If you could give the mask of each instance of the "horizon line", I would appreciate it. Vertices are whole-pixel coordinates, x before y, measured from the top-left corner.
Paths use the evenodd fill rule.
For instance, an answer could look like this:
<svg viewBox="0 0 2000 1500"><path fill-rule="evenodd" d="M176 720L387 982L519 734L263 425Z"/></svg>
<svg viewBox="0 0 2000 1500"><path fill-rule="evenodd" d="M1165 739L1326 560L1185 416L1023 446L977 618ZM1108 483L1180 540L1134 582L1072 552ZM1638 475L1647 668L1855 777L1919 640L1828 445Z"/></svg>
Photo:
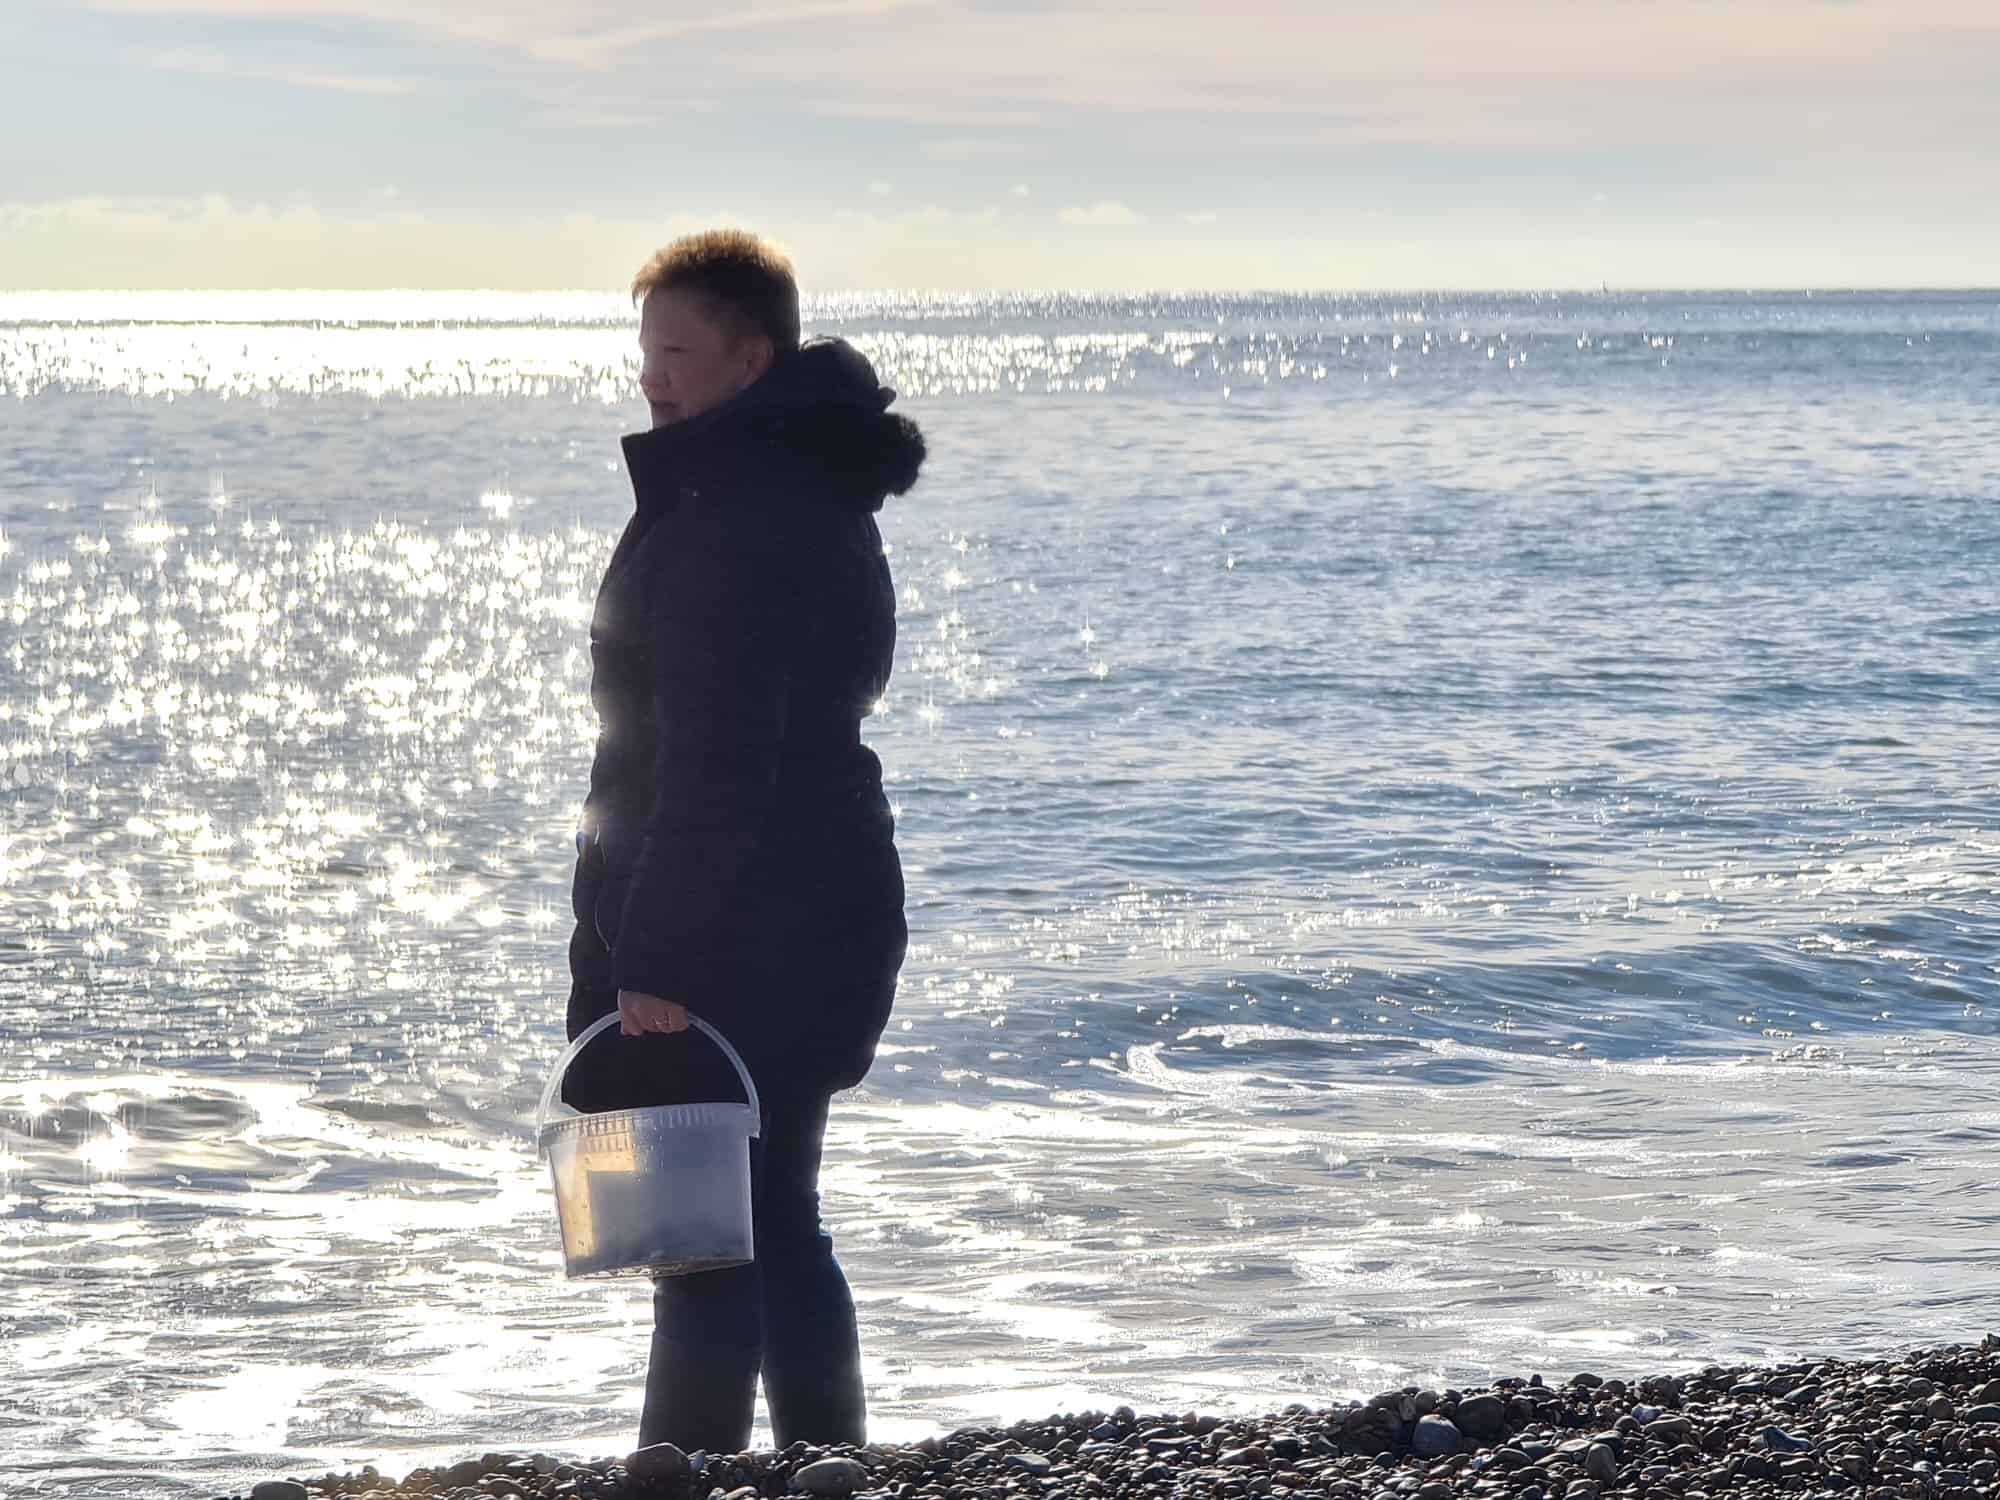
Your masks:
<svg viewBox="0 0 2000 1500"><path fill-rule="evenodd" d="M1964 284L1948 282L1747 284L1736 282L1699 282L1679 285L1558 285L1513 287L1468 285L1345 287L1325 285L1276 286L1168 285L1119 289L1097 286L1009 285L983 286L877 286L800 291L805 298L1059 296L1111 299L1207 296L1268 297L1504 296L1664 296L1698 294L1775 295L1951 293L1965 295L2000 295L2000 284ZM0 289L0 299L111 296L356 296L369 295L438 296L578 296L624 298L623 289L549 286L295 286L28 287Z"/></svg>

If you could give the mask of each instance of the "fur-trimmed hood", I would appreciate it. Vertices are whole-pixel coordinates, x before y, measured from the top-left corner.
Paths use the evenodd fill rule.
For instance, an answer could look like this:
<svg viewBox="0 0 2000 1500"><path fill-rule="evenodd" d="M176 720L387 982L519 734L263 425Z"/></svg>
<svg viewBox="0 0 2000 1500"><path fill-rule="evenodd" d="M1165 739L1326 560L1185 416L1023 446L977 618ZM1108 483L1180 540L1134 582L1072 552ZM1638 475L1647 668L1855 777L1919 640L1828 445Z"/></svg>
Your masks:
<svg viewBox="0 0 2000 1500"><path fill-rule="evenodd" d="M880 383L869 360L844 339L820 338L808 341L740 395L691 420L625 438L624 447L636 486L644 493L650 479L669 472L742 466L782 479L841 507L879 512L887 496L905 494L916 482L927 451L916 423L888 410L897 393Z"/></svg>

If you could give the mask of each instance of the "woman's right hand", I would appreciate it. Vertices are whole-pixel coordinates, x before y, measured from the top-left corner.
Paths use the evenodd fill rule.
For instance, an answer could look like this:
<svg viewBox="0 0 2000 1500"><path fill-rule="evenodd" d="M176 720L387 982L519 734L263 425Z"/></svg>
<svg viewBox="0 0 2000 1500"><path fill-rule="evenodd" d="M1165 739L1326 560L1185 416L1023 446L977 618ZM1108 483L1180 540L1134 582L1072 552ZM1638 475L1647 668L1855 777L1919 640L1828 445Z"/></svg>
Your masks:
<svg viewBox="0 0 2000 1500"><path fill-rule="evenodd" d="M681 1004L642 992L619 990L618 995L618 1009L621 1021L621 1034L635 1036L651 1033L673 1033L686 1030L690 1024L686 1010Z"/></svg>

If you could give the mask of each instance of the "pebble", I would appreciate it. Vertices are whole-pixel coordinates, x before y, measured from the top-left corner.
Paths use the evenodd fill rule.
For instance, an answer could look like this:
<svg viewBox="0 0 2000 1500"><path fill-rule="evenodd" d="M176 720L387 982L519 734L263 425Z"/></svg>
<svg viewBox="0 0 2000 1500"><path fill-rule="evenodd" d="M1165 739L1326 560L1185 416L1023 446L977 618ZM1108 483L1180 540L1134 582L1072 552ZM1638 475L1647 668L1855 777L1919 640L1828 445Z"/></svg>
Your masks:
<svg viewBox="0 0 2000 1500"><path fill-rule="evenodd" d="M1419 1458L1436 1458L1458 1453L1462 1436L1460 1428L1448 1419L1427 1414L1417 1420L1411 1439L1412 1452Z"/></svg>
<svg viewBox="0 0 2000 1500"><path fill-rule="evenodd" d="M1457 1405L1453 1422L1460 1432L1475 1439L1489 1438L1498 1434L1505 1424L1506 1404L1502 1398L1492 1395L1478 1395L1461 1400Z"/></svg>
<svg viewBox="0 0 2000 1500"><path fill-rule="evenodd" d="M868 1472L858 1461L843 1457L828 1457L806 1465L796 1471L792 1478L793 1489L824 1497L845 1497L860 1488L867 1480Z"/></svg>
<svg viewBox="0 0 2000 1500"><path fill-rule="evenodd" d="M1617 1480L1619 1469L1618 1458L1613 1449L1602 1443L1592 1443L1584 1455L1583 1465L1586 1475L1593 1479L1608 1483Z"/></svg>
<svg viewBox="0 0 2000 1500"><path fill-rule="evenodd" d="M309 1493L304 1485L290 1480L272 1480L257 1484L251 1491L251 1500L310 1500Z"/></svg>
<svg viewBox="0 0 2000 1500"><path fill-rule="evenodd" d="M688 1456L678 1447L670 1443L660 1443L635 1451L625 1461L626 1472L634 1482L656 1488L684 1488L690 1484L693 1472Z"/></svg>

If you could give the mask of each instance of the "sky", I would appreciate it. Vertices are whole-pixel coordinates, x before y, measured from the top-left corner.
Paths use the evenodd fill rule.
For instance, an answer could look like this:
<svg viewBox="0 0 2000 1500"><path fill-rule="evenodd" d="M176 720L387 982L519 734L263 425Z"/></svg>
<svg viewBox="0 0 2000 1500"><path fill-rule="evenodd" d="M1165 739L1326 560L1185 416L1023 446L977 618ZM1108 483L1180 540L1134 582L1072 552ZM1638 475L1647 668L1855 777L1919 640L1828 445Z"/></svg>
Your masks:
<svg viewBox="0 0 2000 1500"><path fill-rule="evenodd" d="M0 290L243 288L621 288L652 248L681 231L727 222L760 230L792 249L807 289L1291 289L1984 286L2000 284L2000 20L1996 0L1260 0L1132 5L989 0L0 0Z"/></svg>

